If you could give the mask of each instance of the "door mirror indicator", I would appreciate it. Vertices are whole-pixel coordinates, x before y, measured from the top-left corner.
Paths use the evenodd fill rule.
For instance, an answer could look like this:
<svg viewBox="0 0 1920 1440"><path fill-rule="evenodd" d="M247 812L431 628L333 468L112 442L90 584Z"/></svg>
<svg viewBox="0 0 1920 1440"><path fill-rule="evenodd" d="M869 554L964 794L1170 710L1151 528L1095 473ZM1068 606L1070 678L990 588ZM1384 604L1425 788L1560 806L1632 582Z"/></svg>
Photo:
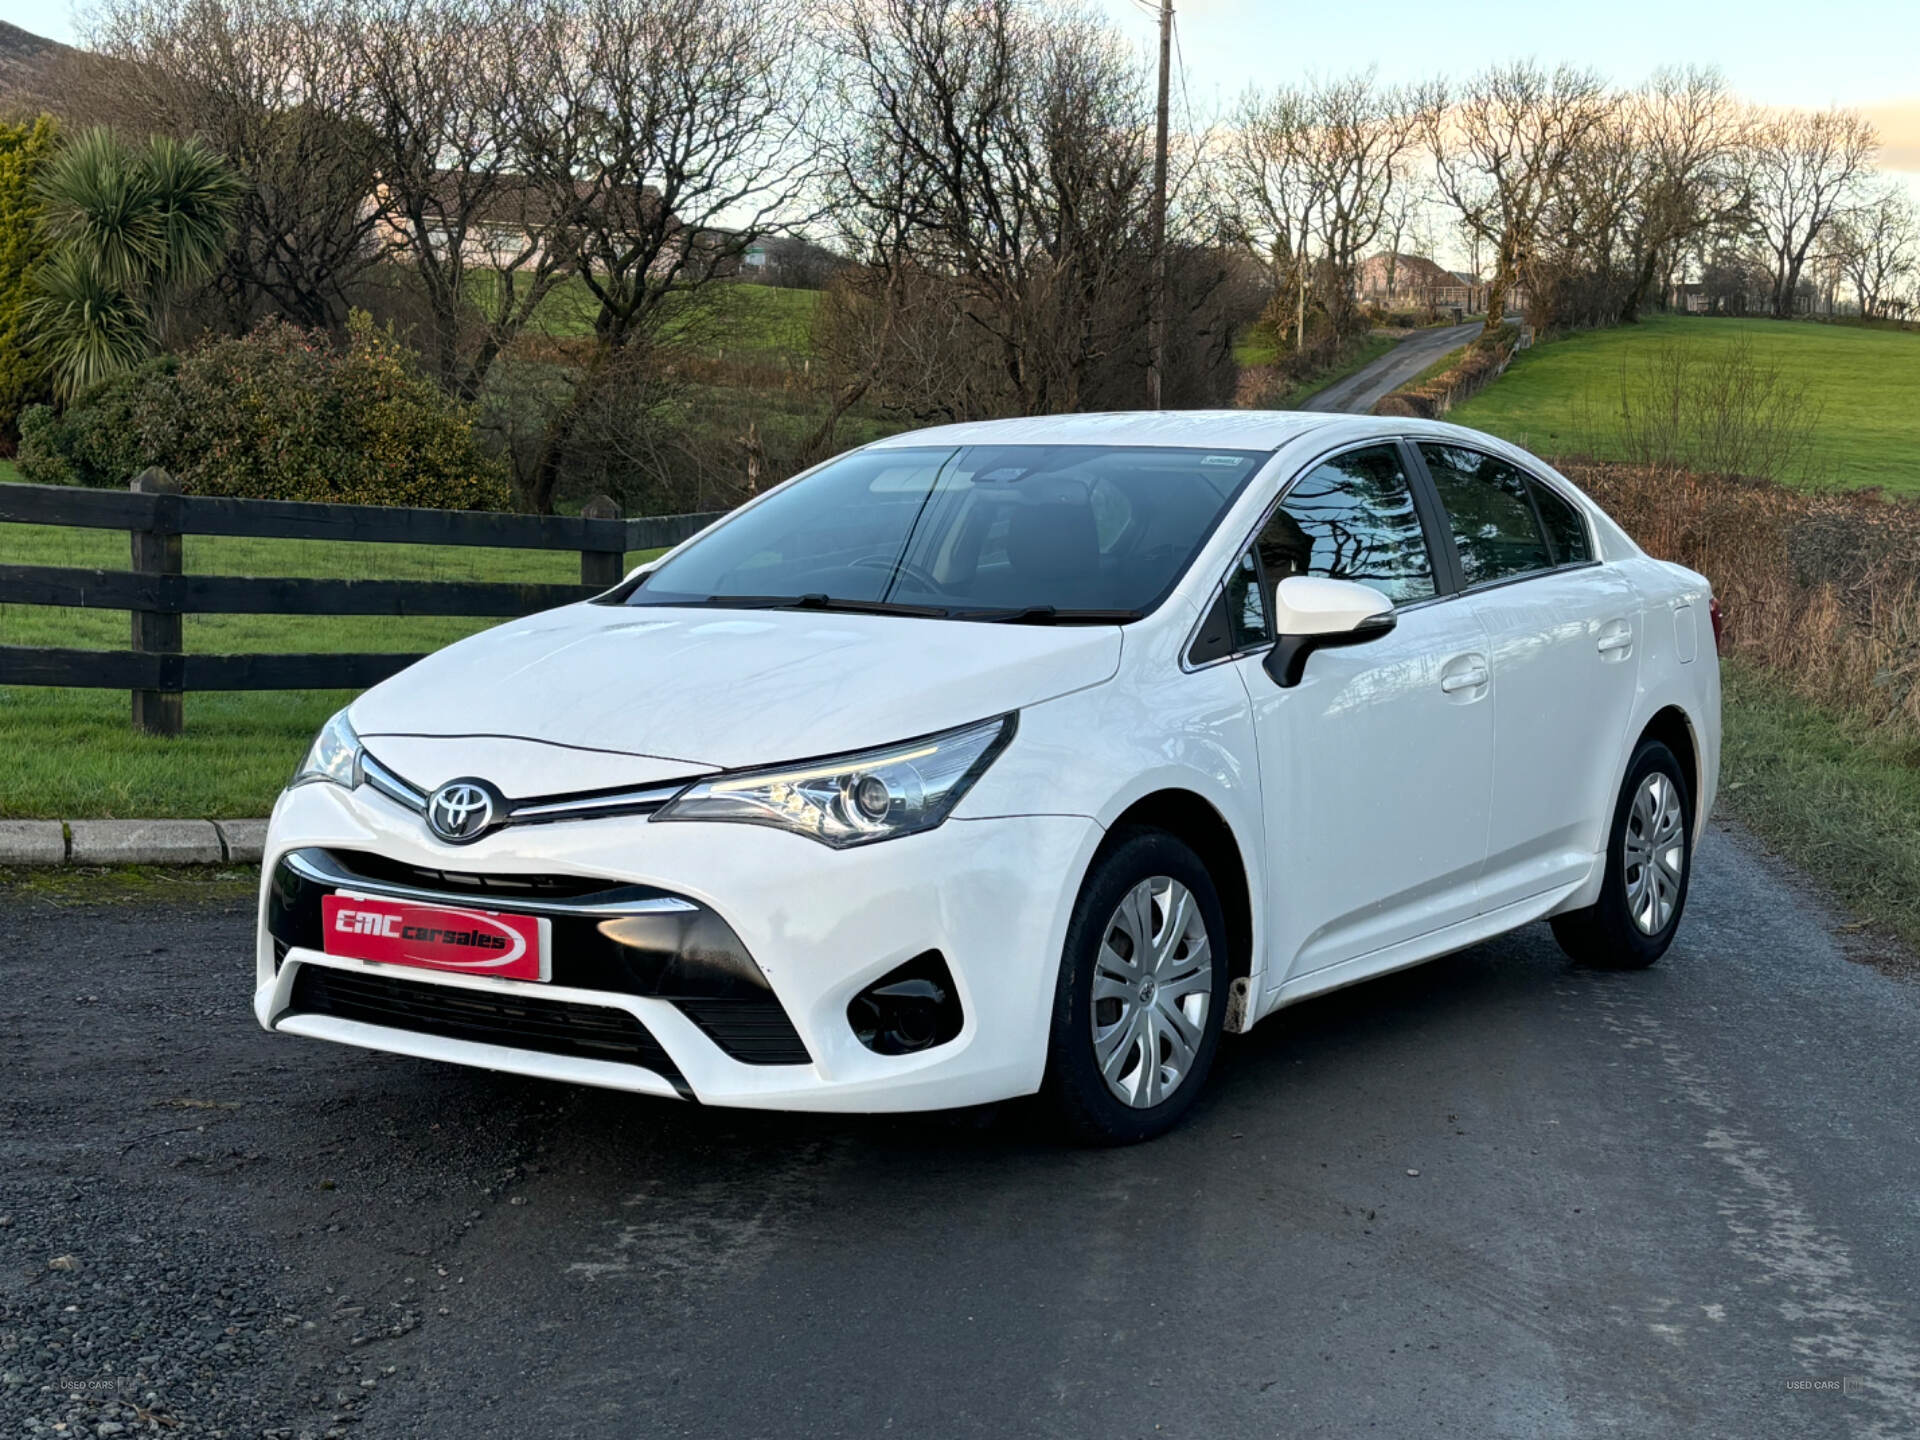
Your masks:
<svg viewBox="0 0 1920 1440"><path fill-rule="evenodd" d="M1262 666L1280 688L1290 688L1300 683L1308 656L1317 649L1366 643L1391 632L1397 621L1391 600L1376 590L1354 582L1318 577L1294 576L1283 578L1274 589L1271 610L1276 639Z"/></svg>

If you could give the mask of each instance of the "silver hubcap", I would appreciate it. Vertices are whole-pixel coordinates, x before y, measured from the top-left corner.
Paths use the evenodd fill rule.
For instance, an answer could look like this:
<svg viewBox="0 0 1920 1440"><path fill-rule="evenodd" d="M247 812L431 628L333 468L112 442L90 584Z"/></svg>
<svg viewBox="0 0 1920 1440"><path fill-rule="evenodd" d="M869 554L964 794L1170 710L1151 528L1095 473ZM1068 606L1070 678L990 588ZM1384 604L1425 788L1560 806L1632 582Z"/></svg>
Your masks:
<svg viewBox="0 0 1920 1440"><path fill-rule="evenodd" d="M1212 961L1204 920L1191 892L1172 878L1161 876L1142 881L1126 895L1107 923L1096 962L1092 995L1092 1024L1095 1058L1112 1093L1129 1106L1146 1109L1164 1102L1190 1074L1205 1030L1212 989Z"/></svg>
<svg viewBox="0 0 1920 1440"><path fill-rule="evenodd" d="M1624 880L1629 910L1637 926L1648 935L1658 934L1669 923L1678 902L1687 859L1681 798L1678 788L1666 774L1656 771L1646 776L1636 791L1627 824L1624 845Z"/></svg>

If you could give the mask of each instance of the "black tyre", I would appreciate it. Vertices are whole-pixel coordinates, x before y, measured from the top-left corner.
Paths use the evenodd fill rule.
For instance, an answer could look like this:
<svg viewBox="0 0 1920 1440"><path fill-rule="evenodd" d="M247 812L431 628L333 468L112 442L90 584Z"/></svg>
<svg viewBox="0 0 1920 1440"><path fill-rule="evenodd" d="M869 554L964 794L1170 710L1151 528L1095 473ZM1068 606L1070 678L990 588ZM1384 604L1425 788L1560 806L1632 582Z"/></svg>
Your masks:
<svg viewBox="0 0 1920 1440"><path fill-rule="evenodd" d="M1554 917L1551 922L1557 943L1574 960L1597 967L1623 969L1643 968L1656 962L1671 944L1683 914L1690 880L1693 837L1692 797L1684 773L1672 751L1660 740L1646 739L1635 750L1617 803L1608 840L1606 873L1598 900L1587 908Z"/></svg>
<svg viewBox="0 0 1920 1440"><path fill-rule="evenodd" d="M1043 1095L1070 1136L1088 1144L1128 1144L1152 1138L1175 1126L1203 1086L1219 1043L1229 993L1224 914L1208 870L1190 848L1164 831L1141 830L1118 835L1097 859L1085 881L1069 926L1057 990Z"/></svg>

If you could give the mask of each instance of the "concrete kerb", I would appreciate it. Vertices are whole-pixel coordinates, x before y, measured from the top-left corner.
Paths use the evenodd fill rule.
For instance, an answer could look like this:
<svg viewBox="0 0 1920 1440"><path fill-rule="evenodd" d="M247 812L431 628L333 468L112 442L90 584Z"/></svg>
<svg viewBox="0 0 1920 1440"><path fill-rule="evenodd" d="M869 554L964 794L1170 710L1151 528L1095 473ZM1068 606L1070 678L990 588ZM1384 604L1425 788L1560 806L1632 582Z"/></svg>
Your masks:
<svg viewBox="0 0 1920 1440"><path fill-rule="evenodd" d="M261 860L267 824L265 819L227 820L147 819L143 820L0 820L0 866L36 867L64 865L188 865L257 864Z"/></svg>

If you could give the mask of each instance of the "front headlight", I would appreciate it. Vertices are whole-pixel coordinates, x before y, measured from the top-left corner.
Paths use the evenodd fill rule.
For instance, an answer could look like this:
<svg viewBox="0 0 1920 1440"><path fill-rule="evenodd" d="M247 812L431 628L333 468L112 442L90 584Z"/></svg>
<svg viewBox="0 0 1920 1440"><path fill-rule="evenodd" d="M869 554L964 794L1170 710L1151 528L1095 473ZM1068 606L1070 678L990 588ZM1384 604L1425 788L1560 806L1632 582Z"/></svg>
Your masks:
<svg viewBox="0 0 1920 1440"><path fill-rule="evenodd" d="M691 820L759 824L790 830L838 849L927 830L939 826L1014 735L1016 715L1010 714L985 722L880 749L773 769L737 773L693 784L652 817L658 821Z"/></svg>
<svg viewBox="0 0 1920 1440"><path fill-rule="evenodd" d="M330 718L320 730L289 785L325 780L352 790L360 781L361 745L344 709Z"/></svg>

